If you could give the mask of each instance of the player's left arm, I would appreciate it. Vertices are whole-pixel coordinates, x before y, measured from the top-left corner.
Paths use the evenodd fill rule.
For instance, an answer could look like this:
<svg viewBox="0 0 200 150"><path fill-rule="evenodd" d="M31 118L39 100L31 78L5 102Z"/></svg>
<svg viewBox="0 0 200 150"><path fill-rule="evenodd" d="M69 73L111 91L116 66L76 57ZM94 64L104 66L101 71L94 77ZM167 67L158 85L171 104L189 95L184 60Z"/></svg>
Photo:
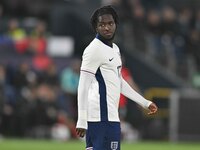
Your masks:
<svg viewBox="0 0 200 150"><path fill-rule="evenodd" d="M138 93L132 88L131 87L121 76L121 93L128 98L132 100L141 106L146 109L149 109L149 113L148 113L149 115L152 114L156 113L158 109L157 105L151 101L150 101L146 99Z"/></svg>

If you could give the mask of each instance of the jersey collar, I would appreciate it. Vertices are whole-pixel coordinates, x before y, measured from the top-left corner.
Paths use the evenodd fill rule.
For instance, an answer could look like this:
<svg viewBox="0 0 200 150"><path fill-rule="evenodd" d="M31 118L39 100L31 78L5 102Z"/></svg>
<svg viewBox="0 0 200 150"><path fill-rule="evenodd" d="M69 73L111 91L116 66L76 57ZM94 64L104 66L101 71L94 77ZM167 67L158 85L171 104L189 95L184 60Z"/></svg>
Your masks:
<svg viewBox="0 0 200 150"><path fill-rule="evenodd" d="M108 46L112 48L113 46L112 41L108 40L107 40L99 34L97 32L96 37L98 39Z"/></svg>

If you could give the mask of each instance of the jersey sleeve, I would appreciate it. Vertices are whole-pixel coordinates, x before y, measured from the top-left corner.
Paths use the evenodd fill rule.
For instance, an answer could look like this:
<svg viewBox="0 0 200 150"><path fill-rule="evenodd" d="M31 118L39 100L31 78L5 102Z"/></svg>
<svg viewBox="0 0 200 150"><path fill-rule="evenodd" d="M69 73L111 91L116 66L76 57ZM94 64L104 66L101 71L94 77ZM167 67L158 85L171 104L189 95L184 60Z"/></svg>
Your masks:
<svg viewBox="0 0 200 150"><path fill-rule="evenodd" d="M80 128L87 129L87 117L88 119L87 115L88 99L88 91L91 84L94 78L94 75L90 74L91 73L83 72L81 70L80 77L78 88L78 118L76 128Z"/></svg>
<svg viewBox="0 0 200 150"><path fill-rule="evenodd" d="M131 100L135 102L141 106L146 109L148 109L148 108L152 102L146 99L138 93L132 88L130 86L121 76L121 93L125 96Z"/></svg>
<svg viewBox="0 0 200 150"><path fill-rule="evenodd" d="M84 71L89 72L95 74L97 70L100 66L102 62L102 55L98 47L97 46L95 47L89 46L91 47L87 47L84 52L82 58L81 70Z"/></svg>

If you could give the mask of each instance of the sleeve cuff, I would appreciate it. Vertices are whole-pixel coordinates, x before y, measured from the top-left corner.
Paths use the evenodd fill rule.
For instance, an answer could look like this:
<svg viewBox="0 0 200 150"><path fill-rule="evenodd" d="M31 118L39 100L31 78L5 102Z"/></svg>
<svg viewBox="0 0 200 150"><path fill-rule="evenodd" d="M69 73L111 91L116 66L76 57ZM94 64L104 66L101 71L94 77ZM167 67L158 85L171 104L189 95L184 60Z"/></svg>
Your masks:
<svg viewBox="0 0 200 150"><path fill-rule="evenodd" d="M87 129L88 128L87 121L88 120L78 120L77 123L76 128L80 128Z"/></svg>
<svg viewBox="0 0 200 150"><path fill-rule="evenodd" d="M79 110L78 113L78 119L77 123L76 128L80 128L87 129L87 111L85 110Z"/></svg>
<svg viewBox="0 0 200 150"><path fill-rule="evenodd" d="M152 102L152 101L147 100L147 102L145 108L148 109L150 105Z"/></svg>

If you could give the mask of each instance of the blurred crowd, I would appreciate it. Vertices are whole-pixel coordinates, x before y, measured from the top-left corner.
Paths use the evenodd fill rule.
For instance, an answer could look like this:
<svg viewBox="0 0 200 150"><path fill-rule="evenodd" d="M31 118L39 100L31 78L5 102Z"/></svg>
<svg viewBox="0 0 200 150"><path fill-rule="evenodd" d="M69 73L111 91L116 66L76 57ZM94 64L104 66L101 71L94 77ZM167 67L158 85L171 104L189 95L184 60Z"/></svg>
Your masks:
<svg viewBox="0 0 200 150"><path fill-rule="evenodd" d="M47 39L46 22L36 19L29 19L20 21L20 19L12 18L7 21L6 29L0 36L1 65L0 66L0 133L4 136L32 137L35 138L54 138L63 140L76 137L75 132L75 122L77 118L76 109L76 97L79 75L80 59L72 59L66 63L65 67L61 70L51 57L46 53L47 45ZM25 56L27 60L22 60L20 56ZM14 62L9 59L10 57L15 60Z"/></svg>
<svg viewBox="0 0 200 150"><path fill-rule="evenodd" d="M76 101L76 96L79 77L80 60L74 58L63 70L59 72L55 63L51 62L48 67L42 70L36 70L30 66L27 62L23 62L15 66L11 65L0 65L0 133L6 136L14 136L42 138L48 138L52 137L51 132L53 126L55 133L55 128L60 126L65 127L64 133L65 132L69 133L62 138L76 137L75 132L75 122L77 118Z"/></svg>
<svg viewBox="0 0 200 150"><path fill-rule="evenodd" d="M128 41L131 44L132 50L136 50L142 52L146 56L153 58L155 61L187 81L191 80L193 74L200 72L200 11L197 7L189 5L177 5L171 6L161 1L154 0L150 2L146 0L104 0L102 4L107 4L111 3L116 7L119 13L121 22L125 22L124 39Z"/></svg>
<svg viewBox="0 0 200 150"><path fill-rule="evenodd" d="M63 139L65 138L76 137L75 132L75 123L77 115L76 112L76 97L79 75L80 59L73 59L66 61L65 67L61 70L51 57L46 52L47 46L46 29L46 25L44 21L37 20L33 20L25 22L23 28L20 24L21 22L17 19L9 19L7 29L0 37L1 62L0 71L0 133L6 136L12 136L48 138L59 135L54 133L62 129L62 133L67 133L64 135L60 135ZM16 61L16 63L10 63L7 59L12 56ZM21 60L19 56L26 56L29 60Z"/></svg>
<svg viewBox="0 0 200 150"><path fill-rule="evenodd" d="M174 6L169 5L163 0L159 1L157 0L153 0L150 2L147 0L102 0L101 5L111 4L115 7L119 14L121 25L119 27L119 35L126 45L130 45L132 50L142 52L146 56L150 57L155 61L187 81L191 80L193 75L200 72L200 50L199 52L200 44L200 12L197 5L195 8L195 4L191 5L178 5L174 4ZM48 19L44 20L39 20L37 17L33 18L27 18L19 20L10 18L6 21L6 25L0 22L1 27L0 31L3 35L7 35L14 40L17 52L23 54L38 54L39 58L44 57L47 42L45 38L52 32L47 27ZM6 37L1 35L0 38L0 47L5 46L4 44L7 43L11 45ZM74 1L77 5L88 2L87 0ZM0 17L3 17L3 9L0 5ZM127 44L126 41L130 41ZM80 49L75 51L81 51Z"/></svg>
<svg viewBox="0 0 200 150"><path fill-rule="evenodd" d="M77 117L77 105L76 103L77 89L79 77L80 59L69 58L59 63L52 57L47 54L47 40L51 32L48 28L47 20L36 17L27 16L23 18L9 16L6 20L3 12L3 8L0 4L0 135L13 136L43 138L51 138L51 137L63 139L71 138L76 138L75 131L75 124ZM127 44L131 45L132 51L138 51L151 58L160 64L173 72L185 80L190 80L195 73L200 73L200 10L187 6L176 8L169 5L164 5L158 0L151 1L151 3L146 0L101 0L102 5L111 4L117 9L120 17L120 23L119 30L121 38L125 41L133 40ZM8 58L15 59L14 63L9 63ZM28 58L21 61L21 56ZM121 109L123 114L126 109ZM80 1L82 4L85 0Z"/></svg>

